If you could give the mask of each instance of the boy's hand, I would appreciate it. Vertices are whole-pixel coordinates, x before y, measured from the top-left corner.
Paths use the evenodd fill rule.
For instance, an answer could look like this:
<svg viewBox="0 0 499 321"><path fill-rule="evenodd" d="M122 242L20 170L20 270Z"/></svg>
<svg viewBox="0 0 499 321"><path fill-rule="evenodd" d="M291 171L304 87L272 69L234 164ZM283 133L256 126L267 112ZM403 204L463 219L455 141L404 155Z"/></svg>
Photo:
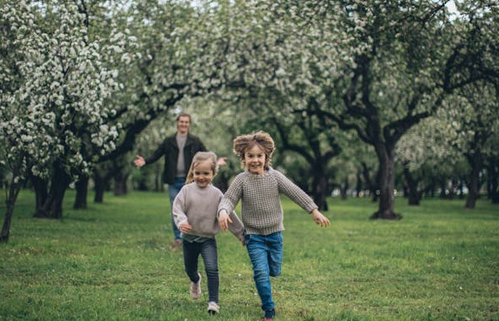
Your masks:
<svg viewBox="0 0 499 321"><path fill-rule="evenodd" d="M314 209L312 212L313 217L316 224L320 225L322 227L326 227L330 225L330 223L329 219L322 214L318 209Z"/></svg>
<svg viewBox="0 0 499 321"><path fill-rule="evenodd" d="M221 210L218 216L218 220L220 228L225 232L228 228L228 224L231 223L233 223L229 216L225 210Z"/></svg>

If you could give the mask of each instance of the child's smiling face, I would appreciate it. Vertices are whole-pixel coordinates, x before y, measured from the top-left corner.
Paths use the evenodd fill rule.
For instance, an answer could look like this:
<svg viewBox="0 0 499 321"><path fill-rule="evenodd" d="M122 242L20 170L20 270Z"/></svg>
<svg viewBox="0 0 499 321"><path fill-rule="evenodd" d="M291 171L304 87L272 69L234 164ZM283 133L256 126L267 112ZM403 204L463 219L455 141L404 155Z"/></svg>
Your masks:
<svg viewBox="0 0 499 321"><path fill-rule="evenodd" d="M214 176L211 162L207 160L206 161L202 161L197 164L193 169L193 179L197 185L198 187L203 188L207 187L211 182Z"/></svg>
<svg viewBox="0 0 499 321"><path fill-rule="evenodd" d="M262 149L257 144L252 147L246 149L244 156L244 161L245 165L250 173L259 175L264 174L264 168L266 159L266 155Z"/></svg>

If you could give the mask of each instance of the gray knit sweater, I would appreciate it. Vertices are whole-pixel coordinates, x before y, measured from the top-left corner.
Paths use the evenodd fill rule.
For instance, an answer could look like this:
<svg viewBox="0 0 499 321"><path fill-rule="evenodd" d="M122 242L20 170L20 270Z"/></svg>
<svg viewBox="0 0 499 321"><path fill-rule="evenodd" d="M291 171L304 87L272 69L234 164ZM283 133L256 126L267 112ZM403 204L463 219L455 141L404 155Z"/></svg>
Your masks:
<svg viewBox="0 0 499 321"><path fill-rule="evenodd" d="M255 234L266 235L284 230L283 219L283 212L280 200L280 194L284 194L309 213L318 207L310 197L283 174L272 168L270 168L262 175L253 174L247 171L241 173L237 175L222 199L218 207L218 212L225 210L229 213L234 209L241 199L241 214L243 223L247 234Z"/></svg>
<svg viewBox="0 0 499 321"><path fill-rule="evenodd" d="M192 226L192 230L187 234L210 238L213 238L220 230L216 216L219 203L223 196L222 192L211 184L204 188L197 187L197 183L193 182L183 186L174 201L172 211L175 223L179 228L182 223L187 222ZM238 239L242 240L244 228L241 222L235 212L231 211L230 219L234 222L228 228Z"/></svg>

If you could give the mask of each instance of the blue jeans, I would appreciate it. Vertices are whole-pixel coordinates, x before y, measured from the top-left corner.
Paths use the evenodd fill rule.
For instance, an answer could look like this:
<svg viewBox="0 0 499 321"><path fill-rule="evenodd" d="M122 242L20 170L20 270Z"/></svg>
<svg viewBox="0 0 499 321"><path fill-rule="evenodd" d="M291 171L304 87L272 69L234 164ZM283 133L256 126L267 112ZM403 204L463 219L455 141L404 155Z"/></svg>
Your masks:
<svg viewBox="0 0 499 321"><path fill-rule="evenodd" d="M169 196L170 200L171 208L172 209L175 198L179 192L180 190L185 184L186 179L182 177L176 177L175 180L173 184L169 184L168 189ZM175 240L181 240L181 233L180 231L175 224L172 211L171 212L171 222Z"/></svg>
<svg viewBox="0 0 499 321"><path fill-rule="evenodd" d="M281 273L283 250L283 239L282 232L277 232L267 235L259 235L251 234L245 235L245 241L248 253L253 266L255 284L262 303L261 309L268 312L276 307L272 298L270 276L275 277L279 276Z"/></svg>
<svg viewBox="0 0 499 321"><path fill-rule="evenodd" d="M209 302L212 301L218 303L219 287L219 278L218 263L217 244L215 238L200 243L198 242L193 242L183 241L183 251L185 271L191 281L195 283L199 282L198 267L198 259L200 254L202 256L206 272L209 298Z"/></svg>

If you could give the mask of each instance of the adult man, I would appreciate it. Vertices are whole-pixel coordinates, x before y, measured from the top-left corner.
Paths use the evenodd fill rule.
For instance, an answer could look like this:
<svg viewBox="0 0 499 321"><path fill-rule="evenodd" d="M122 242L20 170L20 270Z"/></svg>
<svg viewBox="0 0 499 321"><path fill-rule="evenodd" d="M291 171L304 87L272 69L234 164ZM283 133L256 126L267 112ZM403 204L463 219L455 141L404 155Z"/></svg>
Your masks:
<svg viewBox="0 0 499 321"><path fill-rule="evenodd" d="M184 184L193 156L200 151L207 151L207 149L198 137L190 134L189 130L191 123L191 116L187 113L180 113L177 117L176 121L177 131L174 135L167 137L151 156L144 159L142 156L138 155L134 163L137 167L141 167L153 163L163 156L165 156L165 162L163 176L163 182L168 184L168 190L171 206L175 198ZM181 233L174 223L172 215L171 220L174 236L174 247L181 245ZM225 165L225 157L218 160L219 165Z"/></svg>

